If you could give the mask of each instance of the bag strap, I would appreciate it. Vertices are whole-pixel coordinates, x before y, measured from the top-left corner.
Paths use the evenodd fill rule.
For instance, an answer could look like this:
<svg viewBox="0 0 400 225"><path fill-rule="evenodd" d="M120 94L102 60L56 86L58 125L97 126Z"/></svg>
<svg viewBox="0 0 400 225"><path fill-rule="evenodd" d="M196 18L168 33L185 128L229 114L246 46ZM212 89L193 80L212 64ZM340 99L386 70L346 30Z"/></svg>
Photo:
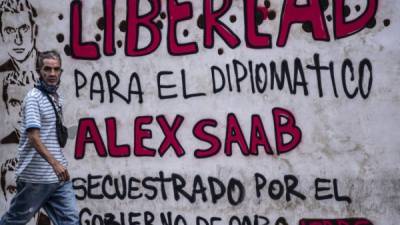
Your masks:
<svg viewBox="0 0 400 225"><path fill-rule="evenodd" d="M56 122L61 124L62 126L62 119L61 121L60 116L57 109L56 109L55 105L53 101L49 95L49 94L43 91L36 87L34 88L36 88L42 92L47 98L48 100L51 104L55 112L56 118Z"/></svg>

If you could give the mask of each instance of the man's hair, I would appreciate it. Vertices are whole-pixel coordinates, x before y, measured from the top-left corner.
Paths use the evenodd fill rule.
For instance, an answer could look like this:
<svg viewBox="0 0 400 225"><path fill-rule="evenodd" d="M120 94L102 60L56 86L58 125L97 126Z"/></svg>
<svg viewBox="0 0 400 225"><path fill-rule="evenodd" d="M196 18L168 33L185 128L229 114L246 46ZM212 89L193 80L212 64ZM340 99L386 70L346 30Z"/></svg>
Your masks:
<svg viewBox="0 0 400 225"><path fill-rule="evenodd" d="M10 171L15 171L17 165L18 159L16 158L11 158L13 159L9 159L1 165L1 175L0 179L1 187L2 190L6 201L7 201L7 195L6 190L7 192L6 181L6 173Z"/></svg>
<svg viewBox="0 0 400 225"><path fill-rule="evenodd" d="M41 75L40 71L44 64L44 60L47 59L55 59L59 61L61 67L62 62L61 61L61 57L57 50L49 50L51 51L39 52L38 54L36 62L36 69L37 73L41 76Z"/></svg>
<svg viewBox="0 0 400 225"><path fill-rule="evenodd" d="M9 107L8 102L9 96L8 91L10 87L11 86L15 86L12 88L16 88L20 86L24 86L29 85L29 81L26 79L19 79L20 76L18 72L13 71L9 73L8 73L6 77L4 77L2 86L3 86L2 94L2 98L6 106L6 109L9 114Z"/></svg>
<svg viewBox="0 0 400 225"><path fill-rule="evenodd" d="M27 11L29 15L29 19L32 26L36 23L35 22L34 18L37 17L37 12L36 10L28 0L0 0L0 33L2 37L3 35L2 28L3 24L2 19L2 15L4 12L19 13L25 11ZM33 32L35 37L37 34L37 29L36 28Z"/></svg>

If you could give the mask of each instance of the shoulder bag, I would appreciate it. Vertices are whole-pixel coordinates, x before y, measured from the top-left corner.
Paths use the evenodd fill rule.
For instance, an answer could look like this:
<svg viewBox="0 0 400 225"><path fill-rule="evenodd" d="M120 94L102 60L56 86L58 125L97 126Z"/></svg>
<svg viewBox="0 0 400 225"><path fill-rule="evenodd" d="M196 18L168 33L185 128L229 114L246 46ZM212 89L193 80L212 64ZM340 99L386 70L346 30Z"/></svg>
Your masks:
<svg viewBox="0 0 400 225"><path fill-rule="evenodd" d="M56 130L58 142L61 148L65 147L68 137L68 129L63 125L61 117L59 114L58 110L57 110L53 101L49 95L49 94L43 91L42 91L46 96L51 104L55 112L56 118Z"/></svg>

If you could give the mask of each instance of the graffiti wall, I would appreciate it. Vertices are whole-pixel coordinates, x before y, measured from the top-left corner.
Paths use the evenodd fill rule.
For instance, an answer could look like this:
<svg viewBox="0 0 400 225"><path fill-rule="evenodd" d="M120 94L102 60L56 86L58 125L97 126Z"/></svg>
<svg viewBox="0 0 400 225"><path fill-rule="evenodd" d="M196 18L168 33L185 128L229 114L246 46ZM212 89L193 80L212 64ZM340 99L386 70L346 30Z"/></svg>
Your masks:
<svg viewBox="0 0 400 225"><path fill-rule="evenodd" d="M15 192L14 170L17 163L17 147L20 134L19 127L24 96L39 78L35 68L37 52L54 49L61 53L63 71L60 91L65 99L64 120L69 132L69 141L64 149L78 202L80 221L83 225L376 225L398 224L400 220L400 138L400 90L400 41L400 2L393 0L283 0L258 1L208 0L195 1L159 0L48 1L42 0L0 0L1 49L0 53L1 105L0 129L1 188L0 213L5 212ZM36 214L31 224L51 224L43 209Z"/></svg>

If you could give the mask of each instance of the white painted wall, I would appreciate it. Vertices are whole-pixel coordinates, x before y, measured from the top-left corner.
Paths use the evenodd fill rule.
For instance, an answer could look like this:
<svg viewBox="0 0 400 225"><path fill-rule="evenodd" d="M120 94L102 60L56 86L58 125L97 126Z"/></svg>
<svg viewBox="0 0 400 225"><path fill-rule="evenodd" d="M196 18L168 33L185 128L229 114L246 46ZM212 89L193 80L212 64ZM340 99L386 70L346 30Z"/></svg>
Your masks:
<svg viewBox="0 0 400 225"><path fill-rule="evenodd" d="M144 224L143 212L148 211L155 215L155 224L161 224L160 213L172 212L173 218L179 214L189 224L196 224L196 217L220 217L221 221L213 224L230 224L230 218L248 216L253 220L255 215L267 217L272 225L280 217L284 217L288 224L298 224L302 218L364 218L376 225L396 224L400 219L399 173L400 119L398 109L400 105L399 50L399 15L400 3L394 0L380 1L376 15L376 25L344 39L334 40L332 21L327 21L331 42L317 42L297 24L292 26L287 45L282 48L276 46L282 8L282 1L271 1L271 7L277 14L274 20L265 20L258 31L272 34L272 49L251 49L246 47L244 36L243 1L234 1L230 10L222 19L238 36L242 42L238 48L232 50L216 34L214 48L206 49L203 45L203 30L197 26L197 19L202 13L202 1L193 1L193 18L178 25L178 41L183 42L198 42L199 53L182 56L172 56L168 53L166 41L167 19L156 18L163 23L161 44L155 53L142 57L126 57L123 47L116 46L116 55L104 56L102 52L104 35L96 24L103 12L100 2L84 1L82 41L94 41L98 33L102 41L97 41L103 56L98 60L81 60L70 57L64 49L69 44L70 32L70 3L62 1L32 1L39 16L35 19L39 29L36 46L38 50L58 49L63 55L63 70L61 90L65 98L65 123L70 129L71 137L64 151L69 163L70 174L74 177L77 196L83 196L82 179L88 182L88 176L102 176L91 181L95 184L100 182L100 186L93 189L93 194L101 194L101 183L107 174L119 180L122 176L135 178L142 181L147 177L158 177L161 170L168 179L173 173L182 176L187 182L186 191L191 193L195 176L199 175L204 183L207 200L203 201L200 193L193 204L183 197L176 202L170 181L165 184L167 199L163 199L157 183L158 194L155 199L149 200L144 197L137 199L92 199L88 197L77 202L82 214L81 224L103 224L89 222L98 215L104 218L106 213L111 213L119 222L120 212L124 215L127 225L129 212L142 213L135 219ZM196 138L191 129L202 119L214 119L219 124L214 128L209 126L206 131L218 137L224 148L228 113L235 114L248 144L250 139L252 115L260 115L272 149L276 153L274 127L272 110L278 107L290 111L296 119L296 125L301 129L302 137L300 144L289 153L269 155L260 149L258 155L244 156L237 145L233 145L232 156L225 155L222 150L214 156L200 160L193 155L197 148L209 148L208 144ZM296 94L291 94L287 86L281 91L275 86L271 91L270 80L264 93L252 93L249 76L243 81L240 94L233 83L234 91L230 92L227 86L220 93L213 93L211 66L223 68L228 64L234 77L232 61L237 60L247 66L250 59L255 64L264 63L270 72L270 62L276 62L279 68L282 60L287 60L292 74L295 58L301 59L309 93L307 97L299 86ZM91 118L95 120L106 146L107 142L105 119L111 117L116 119L118 144L130 144L131 152L129 157L99 157L93 144L85 145L85 157L76 160L76 133L80 118ZM184 118L176 136L186 153L178 158L171 147L162 158L157 152L156 157L138 157L133 154L135 119L141 116L153 116L152 124L142 126L152 132L152 138L144 140L144 145L157 150L165 137L155 118L163 114L170 125L178 114ZM341 73L342 63L349 58L354 66L356 82L350 82L350 75L346 78L351 89L359 78L358 67L361 60L368 59L372 65L372 88L369 97L364 100L359 93L354 99L347 98L343 89ZM291 201L286 201L285 194L278 200L271 200L266 186L258 199L256 192L255 173L262 174L267 180L267 187L273 178L283 181L285 175L293 175L300 181L296 189L307 198L302 200L293 196ZM215 177L227 185L230 179L237 179L245 189L244 200L234 207L229 202L226 195L216 203L211 202L207 177ZM114 95L114 102L110 103L105 74L109 70L118 75L120 83L116 90L126 96L131 74L138 73L143 91L143 102L139 104L137 96L133 95L129 105ZM333 199L315 200L315 182L316 178L337 179L338 195L351 197L351 203ZM323 71L321 77L324 97L319 97L316 72L305 67L314 63L313 55L318 53L321 65L328 66L329 62L333 62L338 98L334 95L329 72ZM118 27L121 21L126 20L126 1L116 1L115 40L124 42L125 35ZM105 90L103 104L98 94L90 99L90 82L95 72L100 72ZM161 71L173 71L171 75L162 77L161 83L177 87L163 90L164 94L178 94L174 99L162 99L158 98L157 74ZM6 136L12 129L12 119L18 115L8 115L2 100L0 137ZM1 144L0 149L1 164L17 155L17 144ZM188 93L204 93L206 96L183 99L180 70L185 70ZM365 1L355 1L350 3L351 13L348 19L357 18L366 7ZM78 90L74 75L76 70L81 71L87 79L87 85ZM134 182L133 186L139 189L132 194L152 194L142 184ZM4 213L10 201L0 197L0 212ZM143 46L149 38L148 32L142 32L139 37ZM150 11L149 4L142 2L140 12ZM0 56L2 63L10 58L2 49ZM331 3L324 16L333 15ZM115 188L107 183L107 191L112 193ZM57 34L63 34L63 42L57 41ZM236 16L236 22L232 23L228 18L232 15ZM162 1L162 12L166 12L166 2ZM187 38L182 34L185 29L189 32ZM390 20L390 25L384 26L384 20ZM99 89L99 83L95 79L94 87ZM360 5L360 11L356 12L355 5ZM85 207L91 211L91 216L86 212ZM7 177L7 183L12 182L12 178ZM2 72L1 78L6 77L6 72ZM331 190L320 194L330 194ZM79 76L78 85L82 82Z"/></svg>

